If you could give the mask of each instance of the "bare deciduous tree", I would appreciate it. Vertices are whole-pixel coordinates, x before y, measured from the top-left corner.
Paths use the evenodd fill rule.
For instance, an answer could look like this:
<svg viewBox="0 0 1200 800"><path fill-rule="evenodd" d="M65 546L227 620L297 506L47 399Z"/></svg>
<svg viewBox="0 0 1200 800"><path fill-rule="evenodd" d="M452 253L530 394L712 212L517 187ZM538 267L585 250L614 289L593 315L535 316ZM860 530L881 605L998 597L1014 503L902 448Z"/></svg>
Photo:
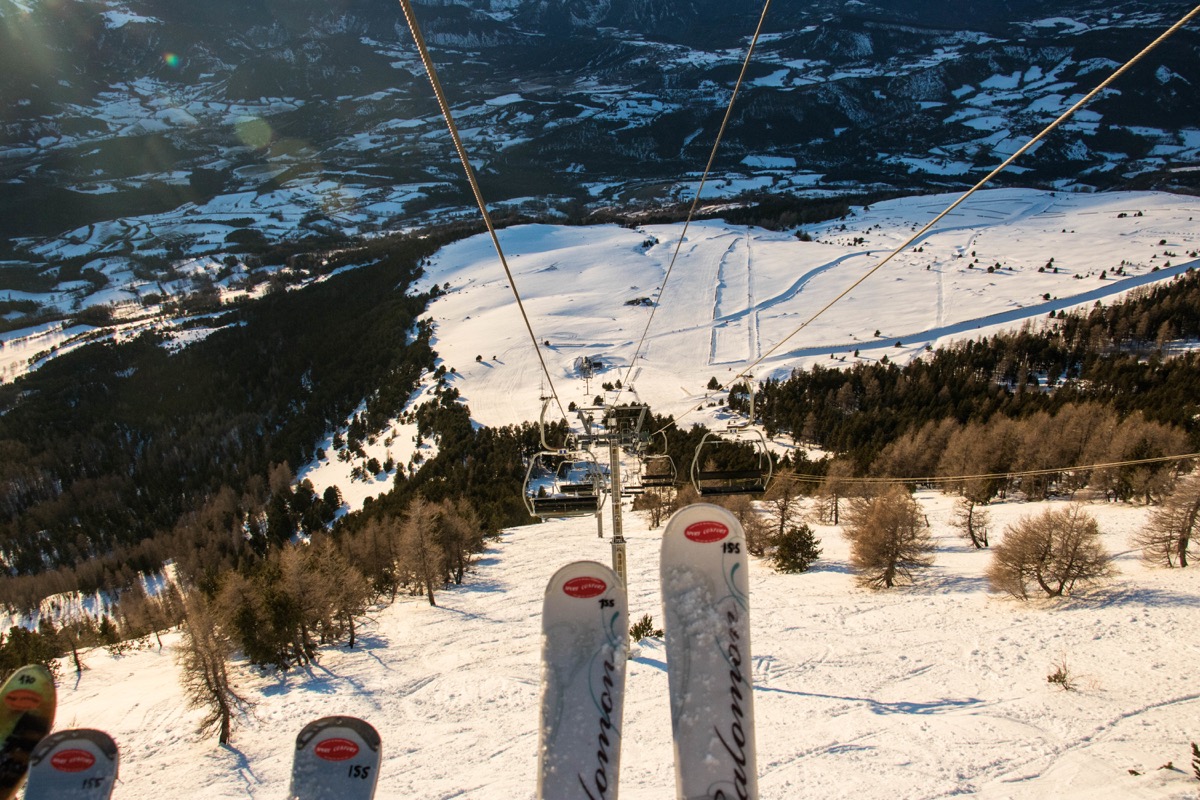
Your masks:
<svg viewBox="0 0 1200 800"><path fill-rule="evenodd" d="M446 499L440 505L440 523L438 529L438 537L444 551L449 577L456 585L461 584L464 576L474 562L475 557L483 548L484 535L478 514L464 498Z"/></svg>
<svg viewBox="0 0 1200 800"><path fill-rule="evenodd" d="M1050 429L1046 431L1055 448L1054 466L1081 465L1100 463L1107 460L1107 445L1111 440L1117 425L1116 415L1111 407L1098 403L1069 403L1059 410ZM1092 470L1074 469L1059 473L1059 487L1071 496L1090 482Z"/></svg>
<svg viewBox="0 0 1200 800"><path fill-rule="evenodd" d="M986 503L1005 490L1007 483L1004 474L1011 469L1015 454L1018 450L1017 429L1012 421L1002 417L997 417L986 425L973 422L956 431L949 438L938 465L938 475L948 478L946 485L979 504Z"/></svg>
<svg viewBox="0 0 1200 800"><path fill-rule="evenodd" d="M1187 437L1183 431L1172 426L1147 420L1140 410L1132 413L1118 425L1108 445L1107 460L1111 462L1167 456L1187 451ZM1139 498L1148 504L1169 494L1173 488L1178 466L1175 462L1156 463L1103 468L1095 471L1092 482L1117 499L1128 500Z"/></svg>
<svg viewBox="0 0 1200 800"><path fill-rule="evenodd" d="M960 427L953 418L927 422L917 430L909 430L884 447L871 466L871 472L874 476L896 478L921 478L935 474L941 454L945 451L949 439Z"/></svg>
<svg viewBox="0 0 1200 800"><path fill-rule="evenodd" d="M198 593L193 592L187 599L187 609L178 659L181 667L181 681L189 707L203 709L206 713L200 724L199 733L217 730L220 745L227 744L231 736L235 716L247 708L249 702L236 692L228 673L228 663L233 647L230 641L217 625L206 603Z"/></svg>
<svg viewBox="0 0 1200 800"><path fill-rule="evenodd" d="M979 507L975 500L968 496L963 496L955 504L952 522L972 544L977 549L982 549L989 546L988 535L989 531L990 515L985 509Z"/></svg>
<svg viewBox="0 0 1200 800"><path fill-rule="evenodd" d="M646 511L648 521L650 529L655 529L659 527L664 519L670 511L670 504L663 490L653 488L649 488L642 494L634 498L632 505L633 511Z"/></svg>
<svg viewBox="0 0 1200 800"><path fill-rule="evenodd" d="M796 520L800 513L804 497L801 491L803 485L797 481L794 470L788 469L776 475L763 499L768 517L771 521L771 537L781 537Z"/></svg>
<svg viewBox="0 0 1200 800"><path fill-rule="evenodd" d="M320 627L322 644L337 640L346 635L348 647L353 648L356 642L356 618L366 613L370 597L370 589L367 579L347 558L327 534L317 534L308 546L310 552L309 571L314 575L313 584L324 588L325 594L320 600L315 621Z"/></svg>
<svg viewBox="0 0 1200 800"><path fill-rule="evenodd" d="M1173 567L1188 567L1188 552L1200 521L1200 477L1192 476L1179 482L1174 491L1166 497L1162 505L1151 512L1145 525L1135 538L1135 543L1142 548L1143 556L1147 562Z"/></svg>
<svg viewBox="0 0 1200 800"><path fill-rule="evenodd" d="M701 501L701 496L694 486L690 483L686 483L681 486L677 490L669 508L669 512L673 513L678 510L687 506Z"/></svg>
<svg viewBox="0 0 1200 800"><path fill-rule="evenodd" d="M348 558L362 570L368 581L371 595L376 598L387 598L388 602L394 601L399 585L396 561L396 553L399 524L393 516L382 516L369 519L359 531L341 536L341 540Z"/></svg>
<svg viewBox="0 0 1200 800"><path fill-rule="evenodd" d="M768 527L758 513L754 503L748 495L742 494L717 496L715 502L732 513L742 526L749 553L756 556L762 556L766 547L770 533Z"/></svg>
<svg viewBox="0 0 1200 800"><path fill-rule="evenodd" d="M854 490L853 479L855 475L854 463L845 458L835 458L829 464L825 479L822 483L818 492L818 521L828 524L840 525L840 500L851 495Z"/></svg>
<svg viewBox="0 0 1200 800"><path fill-rule="evenodd" d="M932 565L934 544L919 505L902 486L893 486L872 498L858 498L851 501L847 514L848 522L845 532L851 543L851 564L859 573L859 582L873 588L889 588L901 581L911 582L913 568Z"/></svg>
<svg viewBox="0 0 1200 800"><path fill-rule="evenodd" d="M987 575L992 587L1026 600L1032 587L1039 587L1047 596L1055 597L1070 593L1075 586L1095 583L1114 574L1110 556L1101 544L1098 524L1077 504L1063 510L1048 510L1038 516L1027 516L1005 529L1002 541L993 548L993 557Z"/></svg>
<svg viewBox="0 0 1200 800"><path fill-rule="evenodd" d="M444 552L436 537L436 527L438 523L439 507L419 496L413 499L404 515L401 525L398 552L402 567L409 571L410 579L418 591L424 591L431 606L436 606L435 590L443 585L446 568Z"/></svg>

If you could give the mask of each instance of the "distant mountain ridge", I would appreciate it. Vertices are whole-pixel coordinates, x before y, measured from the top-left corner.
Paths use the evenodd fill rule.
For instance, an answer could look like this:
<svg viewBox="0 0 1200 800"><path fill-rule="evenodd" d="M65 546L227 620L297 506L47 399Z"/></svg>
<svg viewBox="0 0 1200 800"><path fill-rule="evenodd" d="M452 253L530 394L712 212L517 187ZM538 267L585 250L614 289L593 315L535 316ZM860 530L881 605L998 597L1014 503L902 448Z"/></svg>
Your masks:
<svg viewBox="0 0 1200 800"><path fill-rule="evenodd" d="M72 257L162 255L173 239L187 252L246 253L246 242L357 234L473 210L398 3L292 0L182 4L159 0L67 0L55 4L0 0L0 256L40 272L66 251L57 243L87 241ZM968 184L993 166L1187 10L1147 2L1004 3L879 0L773 5L714 169L719 177L705 191L715 197L754 193L814 195L935 190ZM417 4L417 12L489 202L534 214L584 214L594 208L660 205L688 198L710 149L762 5L744 0L464 0ZM1154 188L1195 192L1200 161L1200 32L1187 28L1027 158L1004 181L1053 188ZM229 228L225 241L192 242L188 226L217 222ZM256 207L225 213L239 193L259 198ZM0 289L15 287L0 272Z"/></svg>

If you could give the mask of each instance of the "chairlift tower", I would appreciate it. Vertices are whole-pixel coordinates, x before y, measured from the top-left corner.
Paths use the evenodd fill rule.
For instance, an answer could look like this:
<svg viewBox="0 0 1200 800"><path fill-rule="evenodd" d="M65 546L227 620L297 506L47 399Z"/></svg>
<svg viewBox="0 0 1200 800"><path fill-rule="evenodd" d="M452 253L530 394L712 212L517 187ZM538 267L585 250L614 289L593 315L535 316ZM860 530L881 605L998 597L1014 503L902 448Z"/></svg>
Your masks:
<svg viewBox="0 0 1200 800"><path fill-rule="evenodd" d="M621 492L621 469L620 456L621 448L637 446L642 435L640 431L649 407L642 405L621 406L611 406L604 408L604 435L609 447L611 492L613 493L612 516L613 533L611 542L613 571L620 577L626 593L628 581L626 541L623 535Z"/></svg>

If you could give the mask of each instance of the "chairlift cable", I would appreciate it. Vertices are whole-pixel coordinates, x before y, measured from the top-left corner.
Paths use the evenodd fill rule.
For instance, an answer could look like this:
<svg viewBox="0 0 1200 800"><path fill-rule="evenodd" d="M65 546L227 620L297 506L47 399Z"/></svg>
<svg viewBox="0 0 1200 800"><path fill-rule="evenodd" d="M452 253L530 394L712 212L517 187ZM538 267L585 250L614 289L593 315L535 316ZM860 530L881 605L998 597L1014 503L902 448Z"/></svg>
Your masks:
<svg viewBox="0 0 1200 800"><path fill-rule="evenodd" d="M904 483L938 484L972 480L987 480L1005 478L1047 475L1073 471L1110 469L1148 464L1196 459L1200 458L1200 453L1187 453L1178 455L1069 466L966 475L909 477L886 476L839 477L837 481L850 484L874 485ZM827 477L811 474L789 473L784 479L790 482L801 483L823 483Z"/></svg>
<svg viewBox="0 0 1200 800"><path fill-rule="evenodd" d="M409 28L435 95L437 102L483 219L506 276L549 387L550 392L558 406L562 416L566 419L566 412L556 390L536 336L517 288L516 282L508 264L486 205L473 168L469 160L419 25L409 0L399 0Z"/></svg>
<svg viewBox="0 0 1200 800"><path fill-rule="evenodd" d="M718 390L723 390L743 379L796 335L838 303L895 257L919 239L935 225L1030 149L1091 101L1100 93L1173 34L1200 15L1200 6L1197 6L1126 62L1096 87L1073 105L982 179L959 197L917 232L910 237L784 338L728 381L720 386ZM702 403L690 409L669 424L677 425L680 420L702 407Z"/></svg>
<svg viewBox="0 0 1200 800"><path fill-rule="evenodd" d="M698 186L659 290L658 297L652 306L650 314L628 367L623 385L627 385L640 354L657 310L661 304L665 290L688 230L697 208L702 192L712 168L725 131L732 114L733 107L743 82L756 46L759 40L771 0L765 0L756 29L752 37L738 77Z"/></svg>

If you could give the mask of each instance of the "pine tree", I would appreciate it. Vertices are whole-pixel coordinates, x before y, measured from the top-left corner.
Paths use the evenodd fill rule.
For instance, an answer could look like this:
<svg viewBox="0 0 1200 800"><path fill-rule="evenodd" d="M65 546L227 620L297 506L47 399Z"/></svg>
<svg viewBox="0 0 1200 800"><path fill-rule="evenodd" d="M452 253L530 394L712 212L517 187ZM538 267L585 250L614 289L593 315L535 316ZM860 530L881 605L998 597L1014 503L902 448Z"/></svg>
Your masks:
<svg viewBox="0 0 1200 800"><path fill-rule="evenodd" d="M664 631L654 627L653 621L651 615L647 613L629 628L629 637L631 641L638 642L649 637L655 637L660 638L664 636Z"/></svg>
<svg viewBox="0 0 1200 800"><path fill-rule="evenodd" d="M773 565L778 572L793 573L805 572L821 555L820 541L808 525L803 524L798 527L789 527L785 533L774 537L770 557Z"/></svg>

